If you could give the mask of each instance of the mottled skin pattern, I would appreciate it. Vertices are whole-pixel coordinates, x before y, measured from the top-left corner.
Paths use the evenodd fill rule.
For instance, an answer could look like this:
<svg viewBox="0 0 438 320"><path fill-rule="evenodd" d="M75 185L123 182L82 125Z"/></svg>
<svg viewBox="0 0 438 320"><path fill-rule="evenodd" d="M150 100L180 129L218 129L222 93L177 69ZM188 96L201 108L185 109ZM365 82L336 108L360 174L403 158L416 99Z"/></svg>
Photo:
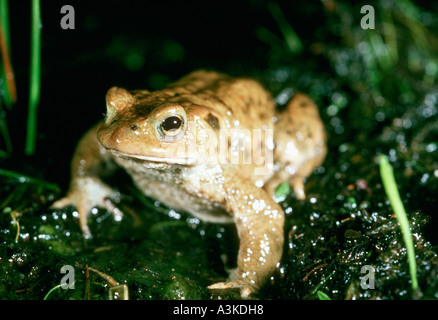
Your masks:
<svg viewBox="0 0 438 320"><path fill-rule="evenodd" d="M284 181L290 182L299 198L305 197L303 181L315 167L321 165L326 153L324 129L316 106L306 95L296 94L282 113L276 113L274 99L257 81L244 78L235 78L214 72L200 70L189 74L161 91L149 92L145 90L129 91L114 87L107 92L107 117L88 131L79 143L72 161L72 178L68 195L54 204L57 209L73 204L80 214L80 224L85 237L90 237L87 220L91 209L96 206L106 208L119 217L123 214L108 200L115 196L115 192L100 179L105 175L111 174L119 165L125 169L142 192L173 208L186 211L201 219L215 223L235 222L240 240L237 268L226 282L212 284L209 288L216 289L239 287L242 297L247 297L262 286L278 265L282 255L284 214L280 207L274 200L273 193L278 185Z"/></svg>

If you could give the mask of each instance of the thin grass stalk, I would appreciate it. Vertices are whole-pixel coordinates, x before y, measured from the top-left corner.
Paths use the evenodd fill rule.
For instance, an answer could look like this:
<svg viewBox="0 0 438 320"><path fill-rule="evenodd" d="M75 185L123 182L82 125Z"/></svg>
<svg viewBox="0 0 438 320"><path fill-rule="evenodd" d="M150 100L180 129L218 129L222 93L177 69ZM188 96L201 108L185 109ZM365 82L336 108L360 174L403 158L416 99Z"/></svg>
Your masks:
<svg viewBox="0 0 438 320"><path fill-rule="evenodd" d="M13 149L12 142L10 136L9 131L6 120L4 114L0 114L0 133L5 143L6 153L1 150L0 151L0 157L6 157L10 154L12 153ZM2 101L0 101L0 111L1 113L3 108L2 105Z"/></svg>
<svg viewBox="0 0 438 320"><path fill-rule="evenodd" d="M59 187L55 184L54 184L35 178L13 171L0 168L0 177L12 179L16 180L21 183L23 183L27 185L32 184L39 186L43 186L43 187L55 192L59 192Z"/></svg>
<svg viewBox="0 0 438 320"><path fill-rule="evenodd" d="M16 88L14 78L14 74L10 57L10 51L9 21L9 17L8 0L0 0L0 48L2 60L1 75L4 81L2 81L3 91L3 99L5 104L8 109L11 109L12 105L15 103L17 98L16 93Z"/></svg>
<svg viewBox="0 0 438 320"><path fill-rule="evenodd" d="M4 34L5 40L9 47L10 43L9 28L9 15L8 0L0 0L0 19L1 19L0 23L2 27Z"/></svg>
<svg viewBox="0 0 438 320"><path fill-rule="evenodd" d="M31 47L30 70L29 106L28 114L26 139L25 148L25 153L28 155L33 155L35 151L37 128L37 111L40 95L41 62L41 17L40 0L32 0L31 17Z"/></svg>
<svg viewBox="0 0 438 320"><path fill-rule="evenodd" d="M283 35L287 47L292 53L297 54L301 53L303 49L303 45L299 37L295 31L285 17L279 5L273 1L268 4L268 8L271 14L277 23L280 30Z"/></svg>

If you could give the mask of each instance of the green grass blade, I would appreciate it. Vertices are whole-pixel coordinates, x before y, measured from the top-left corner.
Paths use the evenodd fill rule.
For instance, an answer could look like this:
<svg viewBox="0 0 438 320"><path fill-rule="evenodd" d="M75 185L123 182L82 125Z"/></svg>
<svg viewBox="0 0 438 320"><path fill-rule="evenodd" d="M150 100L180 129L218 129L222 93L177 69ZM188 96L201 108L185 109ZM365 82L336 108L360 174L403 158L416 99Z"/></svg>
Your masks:
<svg viewBox="0 0 438 320"><path fill-rule="evenodd" d="M51 183L19 173L18 173L14 171L3 169L0 168L0 177L9 178L9 179L13 179L21 183L29 184L33 184L44 187L45 188L54 192L59 192L59 188L58 185Z"/></svg>
<svg viewBox="0 0 438 320"><path fill-rule="evenodd" d="M32 0L31 19L31 48L30 71L29 107L27 125L27 131L25 147L25 152L27 155L31 155L35 153L36 136L37 132L36 128L37 124L37 111L40 95L41 56L41 19L40 0Z"/></svg>
<svg viewBox="0 0 438 320"><path fill-rule="evenodd" d="M406 246L411 279L412 281L412 290L418 290L417 269L416 264L414 247L408 219L403 205L398 191L393 172L393 169L386 156L380 156L380 172L385 191L390 201L392 207L395 213L401 229L404 241Z"/></svg>
<svg viewBox="0 0 438 320"><path fill-rule="evenodd" d="M62 285L63 284L59 284L50 289L46 295L44 296L43 300L48 300L48 298L52 292L61 287Z"/></svg>
<svg viewBox="0 0 438 320"><path fill-rule="evenodd" d="M8 0L0 0L0 20L1 18L0 24L1 24L4 35L5 41L8 47L9 48L10 48L10 44L9 27L9 17Z"/></svg>
<svg viewBox="0 0 438 320"><path fill-rule="evenodd" d="M319 291L317 291L317 295L320 301L321 300L331 300L331 299L327 294L322 291L317 290Z"/></svg>
<svg viewBox="0 0 438 320"><path fill-rule="evenodd" d="M275 198L277 202L284 201L290 192L290 186L288 182L286 182L281 184L276 188L275 193Z"/></svg>
<svg viewBox="0 0 438 320"><path fill-rule="evenodd" d="M6 154L8 154L12 153L13 149L12 142L10 137L9 130L7 124L6 119L4 115L0 115L0 133L5 143L6 150ZM0 100L0 112L2 112L2 104Z"/></svg>
<svg viewBox="0 0 438 320"><path fill-rule="evenodd" d="M293 54L297 54L301 53L303 49L303 45L299 37L295 31L285 17L279 5L273 1L268 4L268 8L271 14L277 23L279 28L282 33L287 47Z"/></svg>
<svg viewBox="0 0 438 320"><path fill-rule="evenodd" d="M0 66L0 73L2 78L1 85L3 89L3 99L5 106L6 104L7 109L11 109L13 104L16 102L16 91L13 70L10 57L11 53L10 46L9 17L8 0L0 0L0 43L1 59L2 63Z"/></svg>
<svg viewBox="0 0 438 320"><path fill-rule="evenodd" d="M62 283L60 284L59 284L50 289L46 295L44 296L43 300L48 300L49 297L51 293L59 288L61 288L64 284ZM67 289L63 289L64 293L65 292L69 291ZM75 281L73 281L72 285L76 284L75 283Z"/></svg>

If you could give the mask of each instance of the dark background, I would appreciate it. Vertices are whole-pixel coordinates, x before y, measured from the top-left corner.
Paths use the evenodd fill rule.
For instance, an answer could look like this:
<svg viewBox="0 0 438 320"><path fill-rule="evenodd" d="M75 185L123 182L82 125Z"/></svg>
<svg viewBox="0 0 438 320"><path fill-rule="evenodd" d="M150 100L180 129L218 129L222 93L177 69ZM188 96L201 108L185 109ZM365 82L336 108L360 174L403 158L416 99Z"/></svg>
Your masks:
<svg viewBox="0 0 438 320"><path fill-rule="evenodd" d="M281 40L282 36L277 23L268 9L268 1L219 1L198 2L176 1L62 1L41 3L42 21L41 97L38 112L38 132L36 155L53 158L53 169L62 163L57 172L68 172L68 161L80 136L101 117L105 110L104 96L109 87L116 85L132 89L157 89L193 70L200 68L213 69L235 75L259 76L269 68L271 63L270 52L272 45L261 40L257 35L258 27L266 28ZM18 102L7 116L8 124L15 153L21 153L24 148L26 129L29 82L30 2L10 1L11 54L17 85ZM318 34L318 30L324 30L323 19L323 7L319 1L308 1L296 3L285 1L279 4L285 16L300 36L305 46L309 45L316 39L305 36ZM75 10L75 30L63 30L59 24L63 16L60 12L64 4L72 5Z"/></svg>
<svg viewBox="0 0 438 320"><path fill-rule="evenodd" d="M321 1L276 1L288 23L292 26L303 43L304 49L298 61L292 54L285 62L272 54L276 46L285 45L278 23L268 8L270 1L255 0L198 2L192 1L113 1L42 1L42 58L41 99L39 104L37 154L47 154L58 151L67 152L72 149L82 133L100 118L105 109L104 100L105 93L111 86L116 85L132 89L158 89L189 72L199 68L213 69L235 75L248 75L266 79L265 72L282 64L289 65L309 64L310 68L330 72L329 76L336 77L327 60L314 54L310 49L314 43L336 43L341 37L342 30L336 36L336 24L326 18L326 8ZM18 102L7 119L16 153L23 150L28 100L30 24L30 2L10 1L11 56L17 82ZM60 25L61 17L61 7L68 4L75 8L75 30L63 30ZM269 30L273 35L272 39L262 40L259 34L261 28ZM434 2L416 2L417 6L434 11ZM354 9L355 25L359 25L362 15ZM357 1L354 8L370 2Z"/></svg>

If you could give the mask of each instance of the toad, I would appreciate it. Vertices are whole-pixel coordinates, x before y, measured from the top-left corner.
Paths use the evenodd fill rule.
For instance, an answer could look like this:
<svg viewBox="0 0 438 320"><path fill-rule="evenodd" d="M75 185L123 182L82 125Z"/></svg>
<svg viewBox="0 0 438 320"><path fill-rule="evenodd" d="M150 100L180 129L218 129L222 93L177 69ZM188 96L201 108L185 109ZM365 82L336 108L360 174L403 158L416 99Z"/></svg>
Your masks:
<svg viewBox="0 0 438 320"><path fill-rule="evenodd" d="M87 239L91 236L87 222L91 210L95 207L106 208L120 219L122 212L109 200L115 196L115 191L101 179L120 167L124 168L134 183L144 194L161 202L171 208L187 212L202 220L214 223L234 223L239 237L239 247L236 270L231 272L227 281L211 284L209 289L223 289L239 287L241 296L245 298L258 291L279 265L282 255L284 239L284 212L275 199L274 192L280 183L289 182L299 200L305 197L304 182L315 167L321 165L326 154L326 140L325 131L316 105L308 96L298 93L293 96L282 112L276 111L275 101L267 90L256 81L248 78L236 78L212 71L199 70L189 74L159 91L136 90L130 91L117 87L110 88L106 96L106 117L90 129L79 142L72 160L70 186L67 195L53 204L54 209L72 205L77 208L81 230Z"/></svg>

